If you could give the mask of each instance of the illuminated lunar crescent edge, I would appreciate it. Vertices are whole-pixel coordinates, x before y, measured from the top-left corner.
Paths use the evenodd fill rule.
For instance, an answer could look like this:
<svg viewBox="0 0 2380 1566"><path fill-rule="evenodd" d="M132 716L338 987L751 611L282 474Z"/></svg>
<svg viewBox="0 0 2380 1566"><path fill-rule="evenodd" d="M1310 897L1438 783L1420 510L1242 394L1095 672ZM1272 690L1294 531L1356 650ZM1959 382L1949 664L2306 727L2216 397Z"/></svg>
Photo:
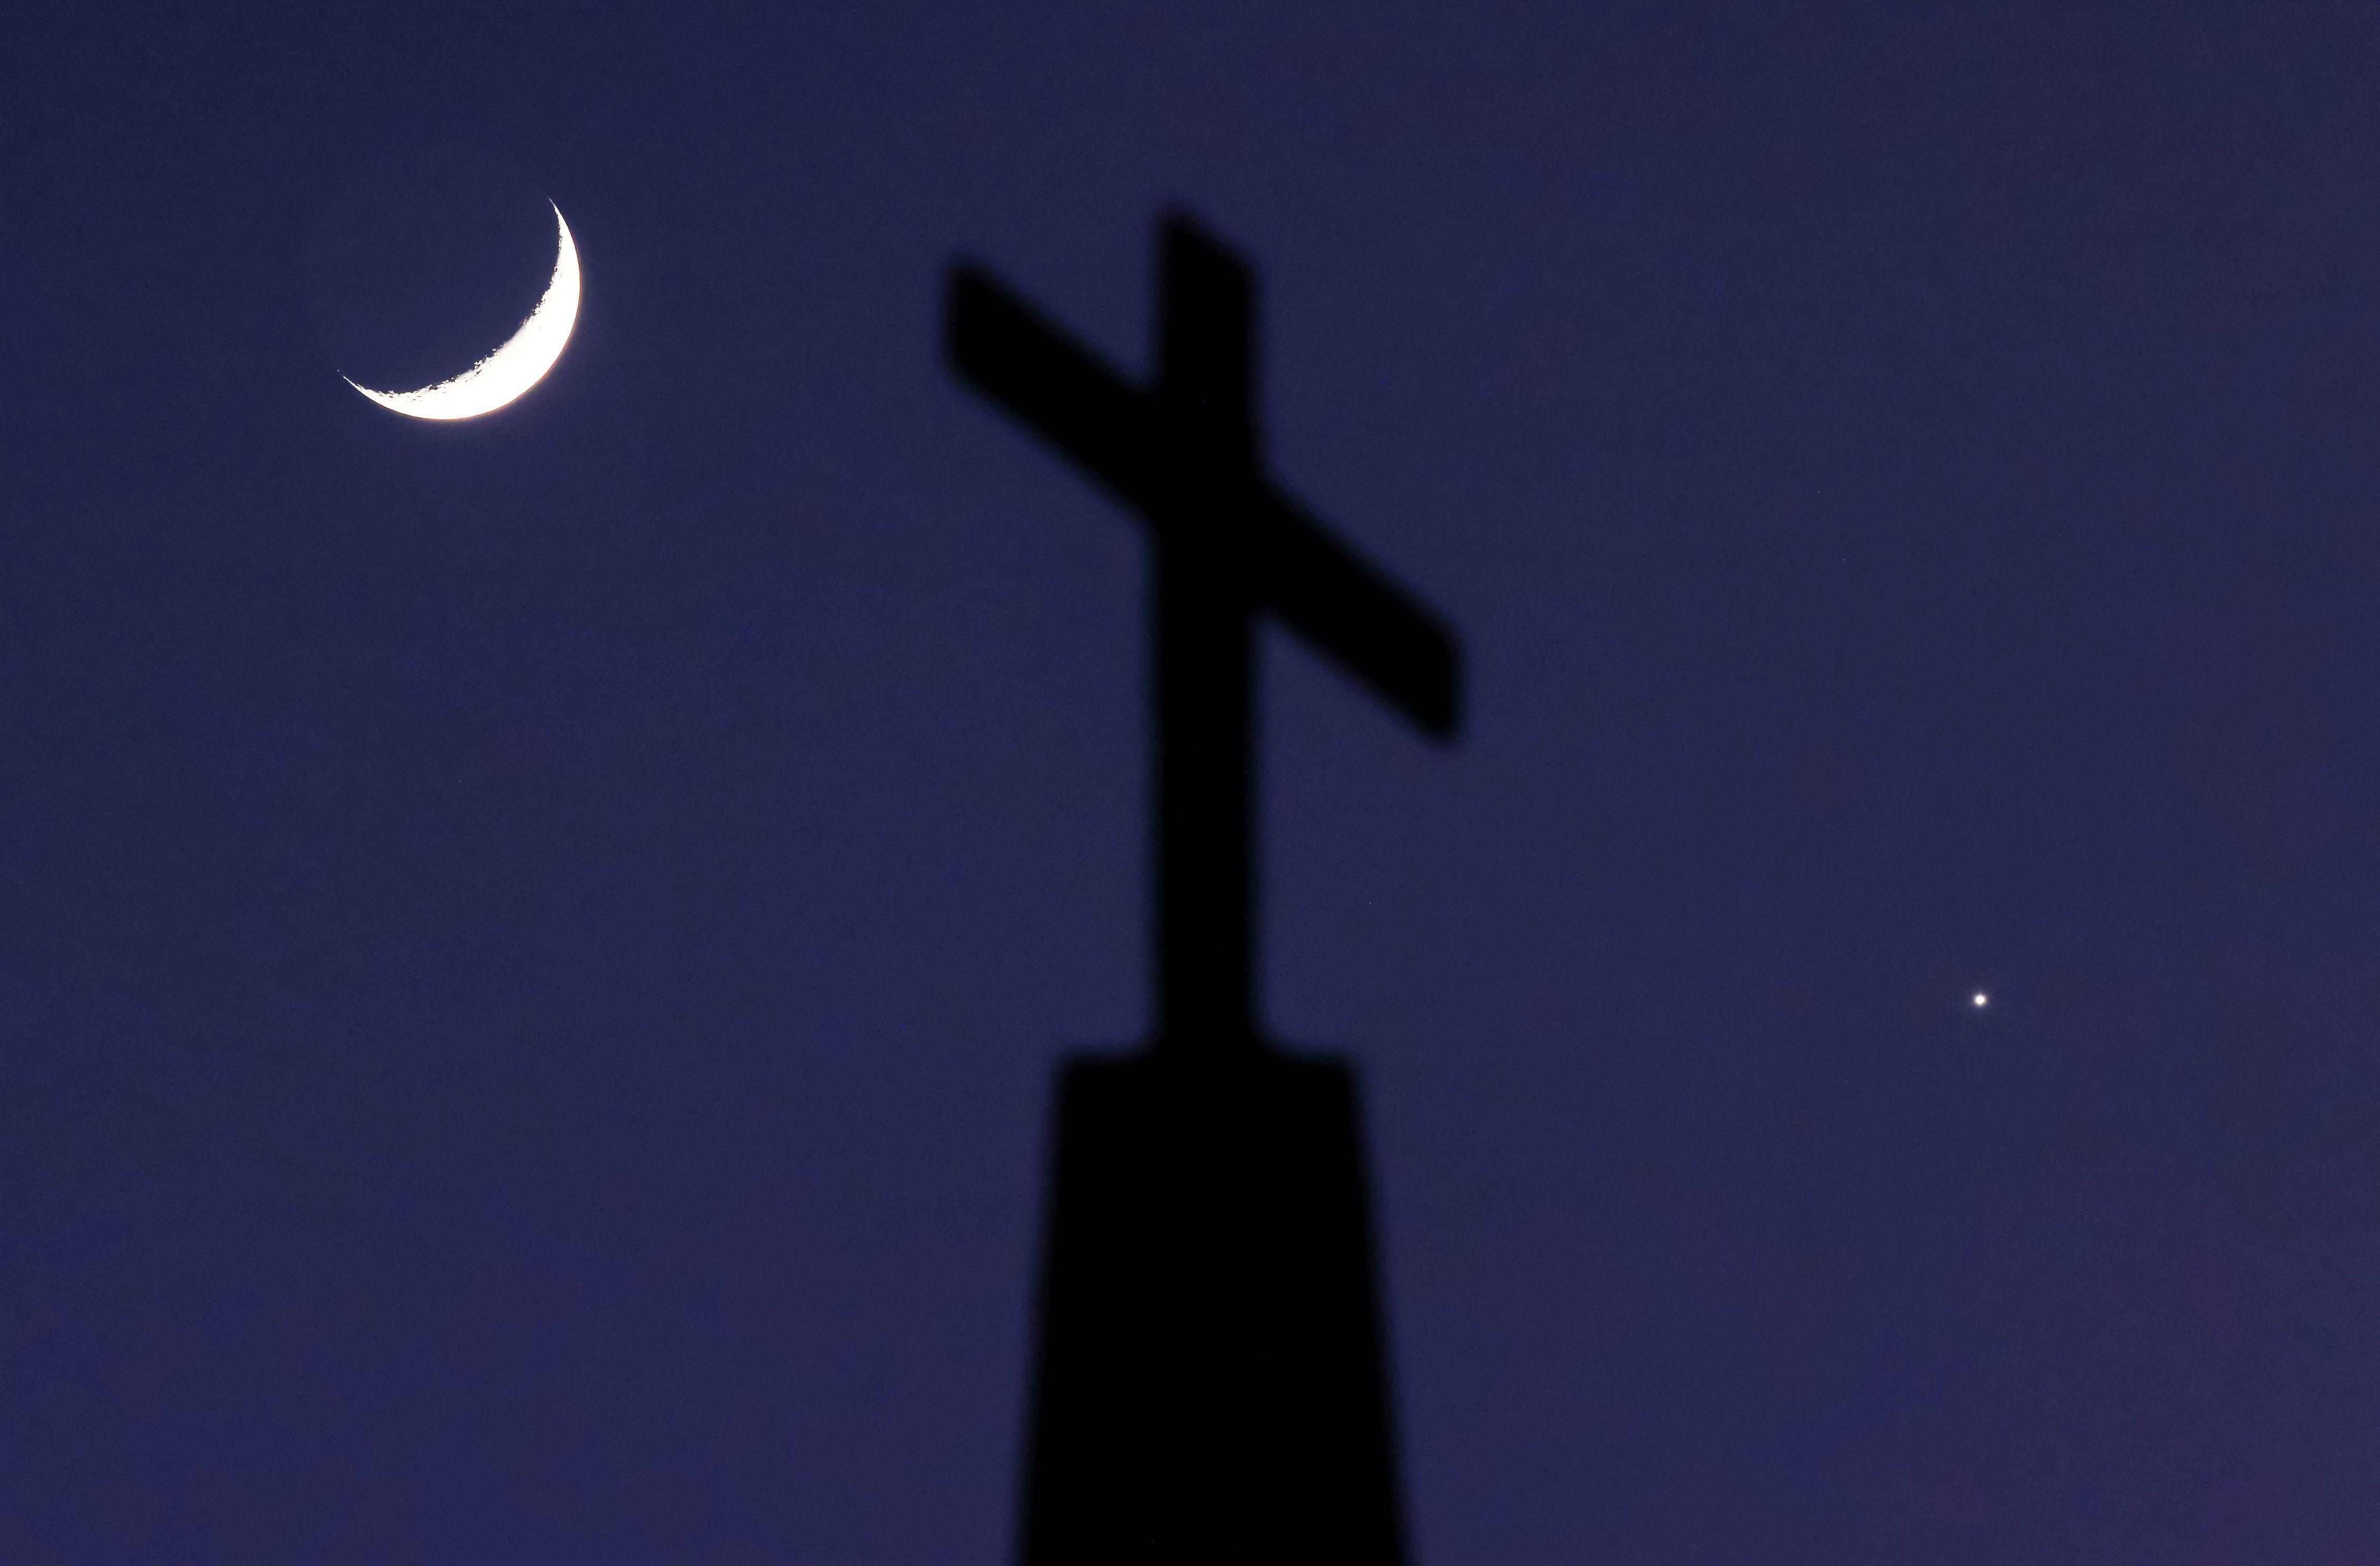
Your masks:
<svg viewBox="0 0 2380 1566"><path fill-rule="evenodd" d="M511 337L471 368L448 380L416 391L385 393L366 388L343 376L358 392L382 407L416 419L447 420L474 417L505 406L537 383L557 361L571 334L581 297L580 269L572 236L556 205L558 252L552 277L537 306Z"/></svg>

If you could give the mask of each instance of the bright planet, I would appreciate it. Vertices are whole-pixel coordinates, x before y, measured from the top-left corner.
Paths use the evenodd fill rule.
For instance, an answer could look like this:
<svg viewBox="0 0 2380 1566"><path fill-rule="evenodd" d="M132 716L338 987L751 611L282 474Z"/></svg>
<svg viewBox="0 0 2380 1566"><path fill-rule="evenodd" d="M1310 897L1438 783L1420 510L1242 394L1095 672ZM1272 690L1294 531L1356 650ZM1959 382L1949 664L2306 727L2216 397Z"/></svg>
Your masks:
<svg viewBox="0 0 2380 1566"><path fill-rule="evenodd" d="M580 270L573 237L557 206L553 206L557 228L557 255L550 282L535 308L510 338L469 368L454 377L417 390L392 392L373 390L342 376L358 392L386 408L417 419L449 420L476 417L508 405L542 379L558 360L572 332L580 299Z"/></svg>

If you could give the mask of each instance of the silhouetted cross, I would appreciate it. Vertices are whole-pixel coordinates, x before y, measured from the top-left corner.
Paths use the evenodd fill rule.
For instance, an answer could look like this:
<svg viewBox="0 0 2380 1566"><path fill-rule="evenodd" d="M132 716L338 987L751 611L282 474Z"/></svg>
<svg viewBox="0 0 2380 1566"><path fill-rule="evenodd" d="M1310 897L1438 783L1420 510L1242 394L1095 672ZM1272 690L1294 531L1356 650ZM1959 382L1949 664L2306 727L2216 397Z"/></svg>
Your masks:
<svg viewBox="0 0 2380 1566"><path fill-rule="evenodd" d="M979 266L955 264L947 295L945 346L959 372L1099 478L1149 522L1155 548L1152 577L1155 835L1153 1019L1156 1043L1253 1041L1252 613L1269 608L1438 738L1457 726L1458 673L1455 643L1432 615L1342 547L1264 474L1252 410L1252 285L1245 267L1177 212L1162 220L1155 384L1135 387L1031 310Z"/></svg>

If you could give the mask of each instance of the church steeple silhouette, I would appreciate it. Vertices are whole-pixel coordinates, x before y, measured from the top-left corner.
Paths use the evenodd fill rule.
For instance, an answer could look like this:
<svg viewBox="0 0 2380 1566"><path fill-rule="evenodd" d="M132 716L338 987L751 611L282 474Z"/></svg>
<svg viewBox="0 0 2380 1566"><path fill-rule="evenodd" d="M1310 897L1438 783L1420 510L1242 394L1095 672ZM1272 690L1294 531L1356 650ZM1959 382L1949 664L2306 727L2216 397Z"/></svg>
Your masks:
<svg viewBox="0 0 2380 1566"><path fill-rule="evenodd" d="M1254 1001L1253 615L1273 613L1437 738L1458 723L1459 666L1453 637L1432 616L1336 541L1266 474L1253 410L1254 294L1247 269L1183 214L1161 222L1156 380L1145 389L1112 372L974 264L953 266L947 295L945 344L955 370L1100 480L1150 525L1154 797L1151 1038L1138 1056L1085 1058L1062 1066L1018 1566L1288 1566L1292 1561L1398 1566L1405 1554L1353 1072L1341 1062L1281 1055L1264 1038Z"/></svg>

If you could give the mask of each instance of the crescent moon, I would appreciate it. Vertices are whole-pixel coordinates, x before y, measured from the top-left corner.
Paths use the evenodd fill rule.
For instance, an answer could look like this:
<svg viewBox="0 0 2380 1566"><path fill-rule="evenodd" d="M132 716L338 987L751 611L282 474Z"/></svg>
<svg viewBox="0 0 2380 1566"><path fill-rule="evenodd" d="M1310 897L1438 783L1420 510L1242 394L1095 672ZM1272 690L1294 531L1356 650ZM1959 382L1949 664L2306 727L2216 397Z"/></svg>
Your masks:
<svg viewBox="0 0 2380 1566"><path fill-rule="evenodd" d="M557 260L549 285L535 309L510 338L469 369L450 379L419 390L389 393L366 388L343 376L348 384L378 405L417 419L449 420L474 417L508 405L542 379L558 359L570 336L580 300L580 268L571 233L555 205L558 237Z"/></svg>

